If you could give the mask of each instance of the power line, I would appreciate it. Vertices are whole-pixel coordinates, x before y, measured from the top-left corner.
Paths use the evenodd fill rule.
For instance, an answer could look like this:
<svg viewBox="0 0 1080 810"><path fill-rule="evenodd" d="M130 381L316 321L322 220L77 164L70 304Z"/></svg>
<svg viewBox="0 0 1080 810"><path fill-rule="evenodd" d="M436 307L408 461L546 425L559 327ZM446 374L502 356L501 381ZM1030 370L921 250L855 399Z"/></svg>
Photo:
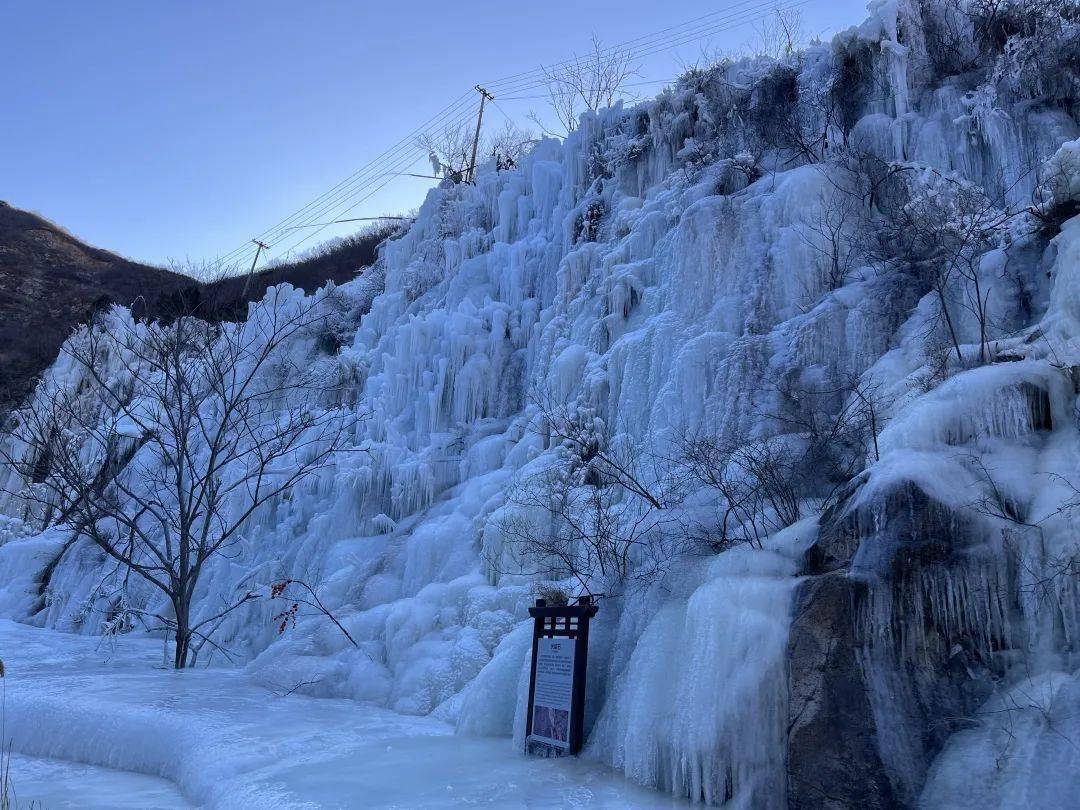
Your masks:
<svg viewBox="0 0 1080 810"><path fill-rule="evenodd" d="M415 147L404 152L400 151L371 176L364 179L367 185L359 185L354 188L347 188L323 205L311 216L305 222L311 222L331 211L337 211L333 216L337 217L352 210L358 205L368 199L417 162L424 156L422 151ZM461 124L471 116L471 110L455 119L449 126ZM291 246L290 250L320 232L321 228ZM279 234L275 239L275 245L287 234ZM355 196L365 191L369 192L354 201Z"/></svg>
<svg viewBox="0 0 1080 810"><path fill-rule="evenodd" d="M404 147L410 145L414 138L429 127L439 125L443 120L457 112L463 103L469 103L468 115L472 113L472 93L464 93L408 134L347 177L307 204L260 234L258 238L272 241L272 236L280 227L293 223L296 219L304 216L314 207L324 204L327 198L364 178L379 166L380 162L391 159ZM220 261L227 261L236 254L249 249L249 242L221 257Z"/></svg>
<svg viewBox="0 0 1080 810"><path fill-rule="evenodd" d="M704 38L803 4L806 0L789 4L777 3L772 0L741 0L725 9L702 16L677 26L673 26L602 49L597 53L602 59L623 54L638 58ZM577 56L487 83L491 87L496 87L502 96L512 92L517 92L547 81L549 75L560 68L580 64L596 57L595 53L591 56ZM705 24L694 27L701 19L719 17Z"/></svg>
<svg viewBox="0 0 1080 810"><path fill-rule="evenodd" d="M476 104L469 104L471 91L458 97L429 119L349 176L256 237L273 247L292 231L310 226L319 228L290 246L289 251L330 225L343 220L321 223L315 222L334 209L349 203L348 207L333 216L340 217L385 187L394 177L409 174L403 170L419 160L411 147L420 134L438 126L453 127L472 117ZM591 57L575 57L535 69L503 77L486 84L499 89L502 100L525 100L545 96L516 96L507 94L524 92L548 84L551 71L563 66L579 64L586 59L624 54L629 58L641 58L723 32L780 12L806 5L811 0L800 0L782 5L760 0L741 0L729 7L601 49ZM220 262L239 261L252 250L250 241L221 257ZM643 86L671 81L667 79L631 83L623 86ZM500 112L510 120L506 111L497 105Z"/></svg>
<svg viewBox="0 0 1080 810"><path fill-rule="evenodd" d="M378 178L387 165L394 165L405 149L411 148L407 137L391 148L386 150L379 156L301 208L291 214L260 235L268 242L277 242L285 227L303 222L311 222L323 217L345 196L354 192L356 188ZM250 250L250 246L246 244L223 256L221 261L226 262ZM438 122L443 119L439 115L430 120Z"/></svg>
<svg viewBox="0 0 1080 810"><path fill-rule="evenodd" d="M336 191L397 150L419 131L429 127L454 111L464 103L470 101L471 95L466 93L456 98L430 118L424 122L411 133L389 147L351 175L343 180L302 208L297 213L302 212L321 201L328 195ZM270 230L278 226L274 225Z"/></svg>
<svg viewBox="0 0 1080 810"><path fill-rule="evenodd" d="M624 83L620 85L620 88L629 87L636 87L663 84L668 83L679 77L675 77L637 82ZM503 101L532 100L544 98L550 98L549 94L543 93L539 94L524 96L512 96L500 95L499 98ZM597 88L583 88L585 93L594 92Z"/></svg>
<svg viewBox="0 0 1080 810"><path fill-rule="evenodd" d="M338 213L338 216L351 211L371 197L391 182L394 178L394 173L390 172L386 179L367 194L353 202L346 208ZM328 225L323 225L311 233L303 237L295 242L286 249L286 253L290 252L325 229ZM406 168L416 162L418 158L413 158L403 165L396 166L399 169Z"/></svg>
<svg viewBox="0 0 1080 810"><path fill-rule="evenodd" d="M267 233L273 233L267 238L274 246L285 234L283 229L291 225L314 222L336 208L356 194L360 193L370 185L390 175L397 175L420 159L421 154L411 139L416 135L410 135L398 142L396 148L385 151L383 160L373 161L338 185L281 222ZM475 104L447 119L443 116L437 116L430 120L445 126L455 126L471 117ZM231 254L227 254L227 258L242 257L250 252L250 247L246 244ZM386 186L384 181L378 188Z"/></svg>
<svg viewBox="0 0 1080 810"><path fill-rule="evenodd" d="M490 100L497 110L502 114L504 118L512 124L514 124L513 117L508 114L496 100L493 96Z"/></svg>
<svg viewBox="0 0 1080 810"><path fill-rule="evenodd" d="M406 168L420 158L414 155L418 150L410 135L401 140L395 148L385 152L382 160L373 162L333 189L323 195L314 203L307 206L281 223L271 237L274 242L279 241L281 235L281 228L289 224L298 224L298 220L312 222L322 217L353 195L362 191L369 183L376 182L388 174ZM452 110L449 114L453 117L447 118L445 114L431 120L445 126L454 126L471 116L473 109L471 105L462 111ZM402 156L409 156L408 163L402 163Z"/></svg>
<svg viewBox="0 0 1080 810"><path fill-rule="evenodd" d="M728 14L735 8L749 4L760 3L762 0L741 0L723 9L704 14L678 24L647 33L608 47L601 50L602 55L613 55L622 50L633 50L632 46L636 44L639 48L643 40L648 41L666 33L697 24L701 21L709 18ZM488 86L495 87L539 73L543 72L546 68L542 67L508 75L488 82ZM581 57L574 57L547 65L546 70L550 70L574 64L581 61Z"/></svg>
<svg viewBox="0 0 1080 810"><path fill-rule="evenodd" d="M715 24L705 28L684 32L675 37L651 43L647 49L626 54L627 59L640 59L664 51L670 50L765 18L777 12L793 10L807 4L810 0L797 0L782 6L774 6L767 3L761 3L756 7L746 9L724 20L722 24ZM508 98L508 94L519 93L538 88L547 87L550 83L552 74L558 72L550 68L542 68L532 74L533 78L525 78L508 87L499 88L501 97ZM617 50L601 51L601 58L620 55ZM581 59L562 64L581 64L586 58Z"/></svg>
<svg viewBox="0 0 1080 810"><path fill-rule="evenodd" d="M386 216L375 216L340 219L334 220L330 222L293 226L288 229L292 230L307 227L314 227L334 224L367 221L384 221L388 220L405 221L412 221L411 217L384 215Z"/></svg>

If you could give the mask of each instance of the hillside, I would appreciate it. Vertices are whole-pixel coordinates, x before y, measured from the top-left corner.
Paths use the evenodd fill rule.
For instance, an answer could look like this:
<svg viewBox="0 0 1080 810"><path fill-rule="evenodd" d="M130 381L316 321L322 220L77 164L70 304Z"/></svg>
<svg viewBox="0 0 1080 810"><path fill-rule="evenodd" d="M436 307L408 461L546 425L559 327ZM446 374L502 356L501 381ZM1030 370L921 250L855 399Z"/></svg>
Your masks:
<svg viewBox="0 0 1080 810"><path fill-rule="evenodd" d="M342 284L355 279L359 271L376 263L379 245L400 231L397 225L377 225L347 237L334 239L315 249L308 256L286 262L276 263L256 271L250 278L243 274L216 279L200 285L196 290L187 290L169 301L172 311L194 314L203 319L217 321L237 321L246 317L248 303L262 299L270 287L286 283L311 294L328 283Z"/></svg>
<svg viewBox="0 0 1080 810"><path fill-rule="evenodd" d="M32 380L54 362L63 343L77 325L87 322L91 315L113 304L129 307L136 318L169 319L188 313L210 321L236 321L246 317L248 303L261 299L269 287L284 282L312 293L327 282L344 283L375 261L378 244L397 231L394 227L375 228L334 242L314 252L310 257L260 270L249 279L244 275L200 282L181 274L128 260L106 250L87 245L53 223L0 201L0 412L21 400L29 392Z"/></svg>
<svg viewBox="0 0 1080 810"><path fill-rule="evenodd" d="M652 100L585 114L566 140L544 139L510 171L487 164L474 181L432 189L411 226L357 279L308 293L285 284L269 289L247 319L216 330L185 322L204 341L190 362L209 379L195 413L217 415L240 385L263 391L238 443L297 423L301 434L254 474L248 458L214 469L212 488L232 493L221 519L239 521L232 541L185 596L240 684L365 704L452 725L460 736L494 737L521 762L531 646L529 607L537 596L594 597L584 760L682 800L732 808L955 808L1070 807L1080 783L1080 265L1080 15L1072 2L872 2L864 23L786 57L728 60L690 71ZM169 573L177 457L148 425L172 412L138 348L173 339L118 308L69 339L87 361L59 360L0 443L10 463L0 468L0 616L53 630L87 635L168 637L178 603L104 554L95 510L72 520L65 471L94 459L92 487L146 544L145 566ZM120 689L93 704L87 734L67 735L64 692L9 703L26 747L42 753L30 730L48 716L47 753L166 776L204 796L198 734L142 751L162 713L127 703ZM74 403L62 444L34 444L35 418L63 397ZM317 473L246 511L245 491L317 461ZM215 455L203 421L185 434L185 466ZM311 610L282 606L281 589L300 581ZM245 374L214 374L214 361L235 347ZM278 325L316 308L325 317L283 333ZM234 754L238 782L263 778ZM327 440L323 418L348 426Z"/></svg>
<svg viewBox="0 0 1080 810"><path fill-rule="evenodd" d="M109 304L129 305L139 314L156 314L160 296L193 286L192 279L132 261L85 244L43 218L0 202L0 409L21 398L28 392L31 380L54 361L61 346L75 326L86 321L94 312Z"/></svg>

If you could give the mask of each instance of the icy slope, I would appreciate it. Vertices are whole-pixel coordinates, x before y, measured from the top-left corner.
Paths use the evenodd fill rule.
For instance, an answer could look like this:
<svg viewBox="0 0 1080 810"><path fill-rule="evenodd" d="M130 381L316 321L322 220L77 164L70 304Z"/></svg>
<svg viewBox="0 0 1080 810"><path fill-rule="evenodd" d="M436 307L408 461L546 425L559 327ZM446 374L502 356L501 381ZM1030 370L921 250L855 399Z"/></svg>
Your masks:
<svg viewBox="0 0 1080 810"><path fill-rule="evenodd" d="M1034 99L1025 74L950 72L933 58L936 41L919 6L875 4L868 23L779 64L754 59L695 72L650 103L589 116L566 142L544 141L513 171L482 171L476 183L433 190L409 232L387 244L377 266L364 278L317 294L333 314L323 334L299 336L288 351L327 380L326 403L365 414L351 454L309 484L254 516L239 547L211 568L197 592L197 612L209 617L239 589L295 577L312 583L361 647L316 615L279 637L271 600L256 601L228 617L217 636L259 679L302 685L307 694L370 700L400 712L436 715L471 733L520 736L528 635L522 624L535 580L562 576L554 563L539 571L520 565L510 529L539 519L511 493L548 472L578 474L551 423L552 404L590 426L605 448L630 448L637 458L671 459L688 435L743 448L797 448L851 409L857 393L876 392L873 436L841 453L849 483L823 464L800 482L795 521L769 513L763 548L708 541L664 558L662 572L618 583L602 570L585 572L604 598L593 642L589 752L646 785L718 804L777 807L801 789L791 773L824 743L844 738L821 702L805 744L792 742L791 696L822 668L794 661L788 629L799 575L828 573L802 564L807 545L849 580L885 581L867 621L891 622L892 565L908 549L887 531L910 504L894 494L915 486L958 512L979 504L989 488L975 464L956 462L957 446L995 470L1020 463L1028 487L1036 474L1069 475L1075 435L1070 367L1077 364L1077 220L1040 230L1015 211L1036 197L1049 224L1072 192L1071 182L1047 184L1038 169L1078 128L1056 86ZM0 549L0 606L12 617L74 632L99 633L127 607L158 609L157 596L136 583L127 587L97 551L62 526L44 529L16 497L6 497L10 539ZM887 676L866 676L865 722L896 794L911 803L940 744L913 752L920 731L886 715ZM1011 225L936 287L935 260L890 223L915 222L954 238L967 224L963 205L980 194L979 223L1005 218ZM966 633L983 607L962 584L935 592L931 605ZM873 658L846 601L825 634L852 638L851 660L891 674L892 658ZM663 526L683 540L691 517L711 511L716 494L691 491L648 541L663 546ZM57 385L80 391L80 369L61 359L49 374ZM998 524L980 528L996 563L1007 561ZM1042 488L1046 501L1038 520L1069 500L1067 489ZM647 486L666 485L661 464L641 465ZM1031 632L1049 614L1032 610L1015 619ZM287 307L302 294L280 288L268 302ZM816 520L824 502L835 507L819 540ZM4 489L16 493L25 483L5 470ZM896 602L916 616L922 602Z"/></svg>

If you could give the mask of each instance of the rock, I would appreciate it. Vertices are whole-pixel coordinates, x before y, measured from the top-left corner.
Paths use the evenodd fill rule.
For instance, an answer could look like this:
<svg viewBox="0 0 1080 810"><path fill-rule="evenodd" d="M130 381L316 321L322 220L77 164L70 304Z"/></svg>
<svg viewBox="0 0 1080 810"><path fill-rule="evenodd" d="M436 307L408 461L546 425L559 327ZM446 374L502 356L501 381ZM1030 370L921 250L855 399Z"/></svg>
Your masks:
<svg viewBox="0 0 1080 810"><path fill-rule="evenodd" d="M887 808L898 806L878 752L873 714L857 658L853 618L857 594L866 587L839 571L806 579L795 595L795 617L789 637L789 677L788 806L797 810L816 808Z"/></svg>
<svg viewBox="0 0 1080 810"><path fill-rule="evenodd" d="M856 485L842 503L824 515L818 539L806 556L803 572L810 575L798 588L788 650L789 702L788 772L790 808L885 808L914 806L932 760L953 732L967 725L1005 670L1000 652L1017 645L1011 634L1013 606L1001 594L1015 593L1004 554L987 546L985 529L929 495L912 482L903 482L854 509Z"/></svg>

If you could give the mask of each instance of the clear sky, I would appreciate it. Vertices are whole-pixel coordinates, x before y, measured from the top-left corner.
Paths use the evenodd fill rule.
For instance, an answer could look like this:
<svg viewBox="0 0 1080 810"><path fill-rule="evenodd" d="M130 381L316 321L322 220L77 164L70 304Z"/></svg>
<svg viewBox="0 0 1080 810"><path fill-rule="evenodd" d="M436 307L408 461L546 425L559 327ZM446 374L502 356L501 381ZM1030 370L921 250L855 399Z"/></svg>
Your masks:
<svg viewBox="0 0 1080 810"><path fill-rule="evenodd" d="M212 259L244 243L338 183L475 85L567 58L587 48L593 31L610 46L736 6L753 11L760 3L636 0L505 2L234 0L215 2L159 0L35 1L0 0L0 68L5 82L0 104L0 200L43 214L89 242L147 262ZM738 50L755 36L751 26L743 25L640 58L640 82L671 78L703 49ZM864 19L864 0L811 0L801 9L807 34L826 36ZM416 207L422 199L426 181L402 176L346 216L395 213ZM485 118L498 127L504 112L524 125L530 109L543 113L543 99L511 99L511 92ZM356 228L346 225L325 230L314 241ZM634 89L650 96L661 84L648 84Z"/></svg>

